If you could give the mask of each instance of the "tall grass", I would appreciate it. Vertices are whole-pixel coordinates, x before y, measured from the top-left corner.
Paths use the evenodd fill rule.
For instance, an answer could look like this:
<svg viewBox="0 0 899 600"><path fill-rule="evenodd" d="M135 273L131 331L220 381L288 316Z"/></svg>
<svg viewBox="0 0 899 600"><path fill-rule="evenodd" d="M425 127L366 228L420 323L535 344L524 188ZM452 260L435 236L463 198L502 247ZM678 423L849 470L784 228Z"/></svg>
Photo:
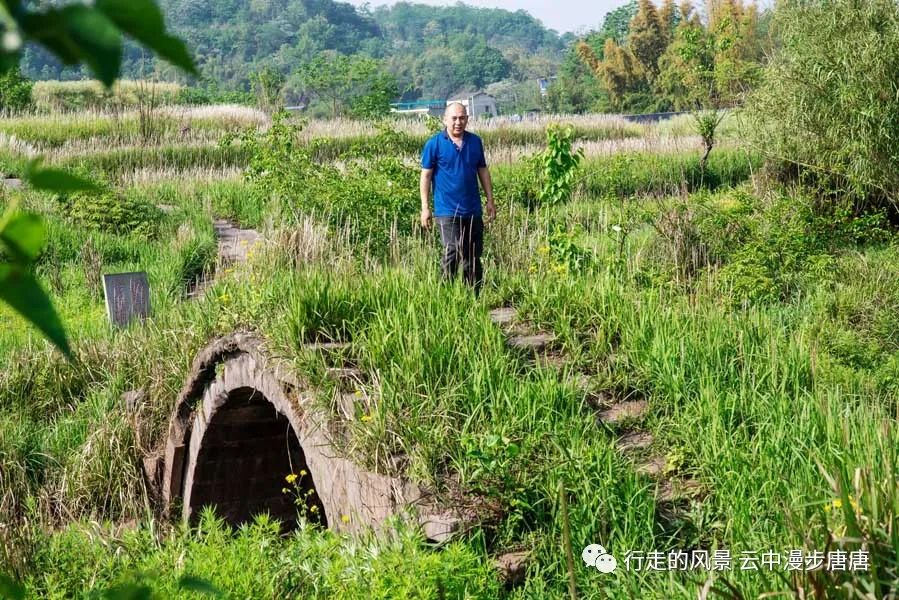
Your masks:
<svg viewBox="0 0 899 600"><path fill-rule="evenodd" d="M139 127L139 115L137 111L131 109L123 111L90 110L67 113L53 113L49 115L30 115L13 117L0 120L0 131L43 150L62 148L86 151L118 145L135 144L141 141ZM258 111L245 107L230 105L217 105L204 107L174 106L162 106L153 111L156 137L163 143L179 142L216 141L226 132L236 132L264 127L268 124L268 118Z"/></svg>
<svg viewBox="0 0 899 600"><path fill-rule="evenodd" d="M181 86L174 83L119 80L113 85L112 90L108 90L98 81L36 81L32 90L32 98L37 108L43 111L66 111L103 108L110 106L133 106L138 104L140 94L151 93L166 102L172 102L176 99Z"/></svg>
<svg viewBox="0 0 899 600"><path fill-rule="evenodd" d="M374 260L344 243L349 234L319 226L305 214L278 221L282 207L239 180L130 181L124 193L173 208L154 239L121 236L71 224L50 199L28 194L27 205L48 215L50 246L37 267L66 321L79 362L68 363L8 312L0 318L0 571L15 571L35 597L76 594L154 574L147 582L162 595L177 594L178 576L199 575L237 595L504 597L490 571L488 554L525 547L534 553L527 582L509 598L558 598L567 591L558 488L567 490L574 547L600 542L619 559L619 571L605 575L577 564L576 585L585 598L695 598L708 573L629 572L622 567L627 551L729 549L732 553L860 547L871 548L878 571L779 578L770 572L723 572L737 598L775 591L809 595L814 588L883 595L895 578L899 505L895 489L899 347L896 341L899 259L894 243L825 245L828 277L770 230L792 232L783 222L791 213L769 208L798 206L800 199L728 188L749 178L757 159L736 148L715 149L705 172L698 171L698 153L632 153L589 159L575 200L557 210L529 212L501 193L521 176L521 165L496 167L500 218L487 230L486 287L478 300L461 284L440 282L435 232L393 238L387 259ZM216 336L247 328L256 330L315 387L316 401L347 434L338 451L374 471L407 476L447 495L463 490L486 499L492 516L476 531L439 551L428 550L417 535L402 528L359 540L304 529L282 541L264 520L233 535L207 515L197 531L171 530L152 520L137 467L142 452L161 439L193 355ZM645 396L651 408L642 426L653 434L652 452L665 460L666 477L692 478L701 492L692 502L674 505L656 500L656 481L640 473L615 447L621 428L600 425L575 377L587 373L594 393ZM106 326L101 297L88 284L87 240L106 270L142 269L150 274L154 311L151 320L117 332ZM200 300L181 302L178 290L211 260L213 214L266 229L272 240L244 266L225 272ZM239 150L128 149L62 162L128 179L121 170L139 168L181 173L208 162L221 170L240 161ZM674 203L711 212L700 228L682 232L687 243L719 247L738 239L765 261L734 248L684 274L672 245L660 244L658 224ZM560 369L538 365L509 348L486 311L507 303L517 306L520 319L556 334L565 359ZM353 419L331 412L335 390L323 375L329 359L303 349L306 342L325 339L352 341L345 359L366 373ZM773 255L778 269L797 271L793 294L735 303L734 272L747 281L761 281L758 267ZM138 444L118 397L124 390L146 389L144 438ZM88 524L104 520L140 522L134 532L111 531ZM676 195L675 201L645 199L643 195Z"/></svg>

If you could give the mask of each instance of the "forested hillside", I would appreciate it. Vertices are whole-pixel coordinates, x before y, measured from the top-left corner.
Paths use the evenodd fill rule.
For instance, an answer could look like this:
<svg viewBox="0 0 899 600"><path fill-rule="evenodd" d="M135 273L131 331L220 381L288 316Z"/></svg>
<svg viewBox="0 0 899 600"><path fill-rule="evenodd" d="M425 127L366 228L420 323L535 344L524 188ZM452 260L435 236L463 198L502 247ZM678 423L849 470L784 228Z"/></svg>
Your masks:
<svg viewBox="0 0 899 600"><path fill-rule="evenodd" d="M288 80L288 88L300 96L302 84L290 78L299 68L328 50L347 55L360 55L383 61L382 66L396 77L399 90L407 97L444 97L462 88L479 88L496 81L543 77L553 74L561 60L566 40L524 11L482 9L468 6L436 7L404 3L370 10L331 0L161 0L161 6L172 30L185 40L196 57L200 70L209 81L224 89L248 89L252 74L267 66L275 67ZM28 49L22 64L27 76L43 79L82 78L81 70L63 69L45 53ZM155 72L166 79L180 76L133 45L126 53L124 75L139 78Z"/></svg>

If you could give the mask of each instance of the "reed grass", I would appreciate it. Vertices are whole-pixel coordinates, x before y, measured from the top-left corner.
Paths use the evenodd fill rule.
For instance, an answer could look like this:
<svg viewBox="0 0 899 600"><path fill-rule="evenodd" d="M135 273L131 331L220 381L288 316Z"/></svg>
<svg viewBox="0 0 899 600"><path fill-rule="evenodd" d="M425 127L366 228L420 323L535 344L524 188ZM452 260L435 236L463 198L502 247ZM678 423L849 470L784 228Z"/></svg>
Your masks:
<svg viewBox="0 0 899 600"><path fill-rule="evenodd" d="M711 229L698 229L693 244L709 244L755 222L760 230L783 225L759 220L771 202L799 203L782 189L769 194L746 183L758 160L736 148L718 148L701 175L694 152L628 153L590 158L576 197L565 206L531 211L501 199L499 219L486 230L486 288L478 300L461 284L440 282L435 232L393 238L388 259L377 261L347 246L348 232L329 230L305 214L287 218L270 198L248 192L244 180L176 179L178 173L198 173L195 148L124 150L124 157L78 158L67 164L118 174L127 194L176 207L153 240L102 234L69 223L50 198L26 194L26 205L48 215L50 246L38 267L64 317L80 362L68 363L22 323L0 313L0 569L20 576L32 597L76 595L145 575L160 595L172 596L182 573L203 576L235 594L361 597L440 596L499 598L558 598L568 591L559 487L568 490L568 519L574 548L600 542L618 558L619 570L608 576L575 564L576 588L586 597L688 599L700 594L708 574L623 570L626 552L729 548L733 553L825 549L839 537L855 537L877 552L877 571L894 580L899 499L895 484L899 436L893 423L899 382L899 347L896 343L899 260L894 239L828 249L829 277L802 276L796 294L763 302L735 304L720 264L709 262L685 279L653 224L676 203L711 211ZM319 390L317 400L325 411L333 405L322 358L302 349L305 342L324 339L353 341L348 358L371 376L358 392L372 402L362 417L343 423L349 434L340 452L375 471L403 475L440 489L451 480L501 506L501 520L434 552L402 525L378 537L351 538L306 530L280 540L265 521L233 534L207 516L194 532L170 528L150 516L137 468L141 450L161 439L192 358L214 336L255 328ZM650 408L645 424L669 474L696 480L703 492L688 509L671 518L655 497L655 484L614 448L621 430L603 427L572 376L589 372L597 392L645 396ZM89 293L82 254L88 237L107 268L149 271L155 315L143 324L113 332L104 322L101 297ZM212 215L260 227L271 241L245 265L221 276L200 300L182 303L177 292L194 270L197 247L212 245ZM508 347L486 311L508 303L537 328L555 332L567 359L561 371L532 365ZM756 597L765 592L811 595L815 573L783 580L770 573L735 570L718 575L738 590L729 597ZM490 573L490 552L529 547L535 559L522 589L503 593ZM148 391L147 426L140 449L119 403L121 392L138 387ZM548 249L555 227L591 256L584 267L562 262ZM828 586L862 597L877 585L875 572L840 573ZM772 242L757 251L784 257L782 268L812 269ZM136 167L175 175L174 181L123 174ZM495 169L499 189L519 175L511 165ZM222 152L214 168L225 174L240 157ZM137 521L133 532L90 524ZM752 243L771 239L749 226Z"/></svg>

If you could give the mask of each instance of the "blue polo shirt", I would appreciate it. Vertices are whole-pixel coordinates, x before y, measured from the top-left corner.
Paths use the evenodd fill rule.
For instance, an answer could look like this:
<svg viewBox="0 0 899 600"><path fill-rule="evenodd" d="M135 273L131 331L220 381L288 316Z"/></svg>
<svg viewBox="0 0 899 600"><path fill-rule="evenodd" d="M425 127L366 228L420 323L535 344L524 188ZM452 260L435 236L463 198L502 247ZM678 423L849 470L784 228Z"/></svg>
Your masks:
<svg viewBox="0 0 899 600"><path fill-rule="evenodd" d="M426 143L422 152L421 163L422 168L433 170L434 217L461 216L480 216L482 212L477 172L478 168L487 167L482 142L478 135L464 131L461 148L456 146L445 130L431 137Z"/></svg>

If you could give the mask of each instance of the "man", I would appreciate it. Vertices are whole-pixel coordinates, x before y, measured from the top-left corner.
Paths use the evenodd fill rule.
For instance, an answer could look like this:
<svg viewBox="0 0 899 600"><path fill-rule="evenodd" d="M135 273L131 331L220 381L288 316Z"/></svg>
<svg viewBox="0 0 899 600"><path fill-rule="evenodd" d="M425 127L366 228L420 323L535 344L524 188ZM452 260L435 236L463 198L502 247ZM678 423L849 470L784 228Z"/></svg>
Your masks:
<svg viewBox="0 0 899 600"><path fill-rule="evenodd" d="M486 163L482 141L477 135L466 131L468 116L465 106L454 101L446 107L443 120L445 128L427 141L422 152L420 186L422 226L427 229L431 226L430 196L433 183L434 199L434 218L439 228L443 246L442 271L445 279L453 278L461 265L464 280L474 288L475 294L479 293L483 279L481 260L484 224L478 181L486 194L487 223L491 222L496 216L491 177Z"/></svg>

